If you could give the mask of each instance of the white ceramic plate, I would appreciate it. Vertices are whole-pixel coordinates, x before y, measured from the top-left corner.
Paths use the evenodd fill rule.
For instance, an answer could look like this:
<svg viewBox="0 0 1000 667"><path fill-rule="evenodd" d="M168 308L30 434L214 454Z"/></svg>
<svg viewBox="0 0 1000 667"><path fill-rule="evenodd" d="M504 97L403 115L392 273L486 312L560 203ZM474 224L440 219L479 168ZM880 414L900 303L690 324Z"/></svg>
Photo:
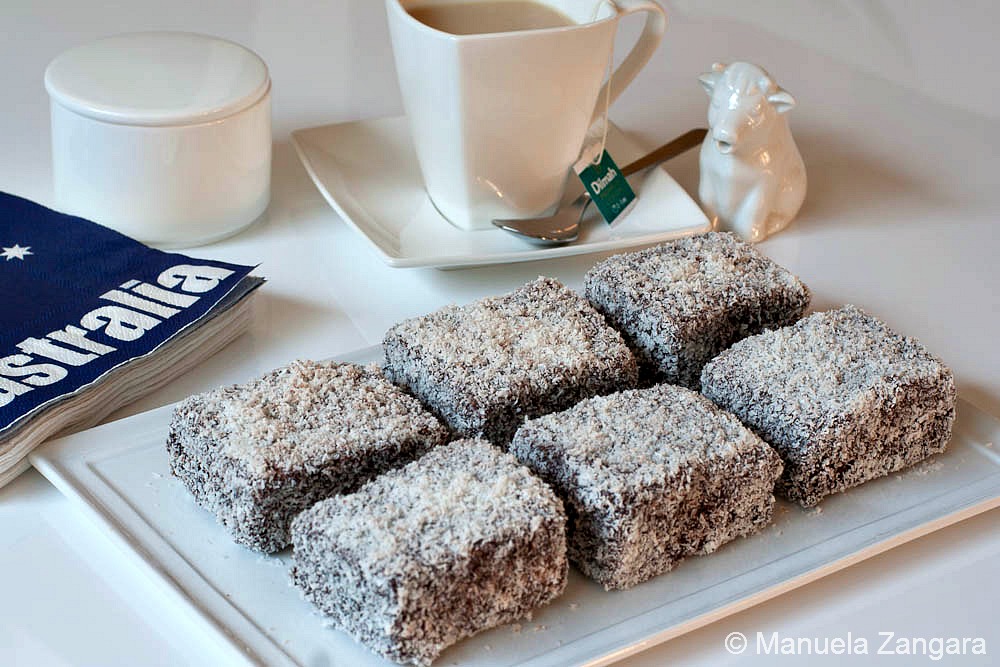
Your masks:
<svg viewBox="0 0 1000 667"><path fill-rule="evenodd" d="M662 167L632 181L638 195L637 205L625 220L612 229L591 215L577 242L559 247L538 247L501 230L463 231L450 224L435 208L426 194L405 116L300 129L292 133L293 143L306 169L325 199L351 227L364 237L387 264L394 267L429 267L446 268L526 261L627 248L656 243L709 230L709 221L699 207ZM609 129L608 150L621 166L646 153L612 124ZM582 192L567 186L567 200Z"/></svg>
<svg viewBox="0 0 1000 667"><path fill-rule="evenodd" d="M948 451L906 472L878 480L823 501L820 511L805 511L780 502L774 523L760 534L728 544L710 556L689 559L672 572L628 591L609 593L572 570L566 594L522 623L497 628L462 642L443 653L437 665L512 666L603 665L746 608L927 533L1000 505L1000 422L961 400L954 437ZM164 446L172 405L53 441L31 455L32 463L69 498L77 502L143 568L180 613L191 614L216 627L221 649L230 648L234 661L272 665L388 665L341 632L327 628L288 582L289 553L267 558L235 545L211 515L197 506L178 480L171 478ZM381 359L380 347L371 347L340 359L362 363Z"/></svg>

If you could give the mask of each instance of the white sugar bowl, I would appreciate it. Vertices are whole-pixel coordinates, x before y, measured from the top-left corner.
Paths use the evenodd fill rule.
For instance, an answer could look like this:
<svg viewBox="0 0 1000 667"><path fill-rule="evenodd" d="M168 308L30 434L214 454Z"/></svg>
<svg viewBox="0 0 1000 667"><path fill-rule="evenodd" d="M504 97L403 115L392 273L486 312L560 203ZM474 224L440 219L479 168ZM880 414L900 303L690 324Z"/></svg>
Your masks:
<svg viewBox="0 0 1000 667"><path fill-rule="evenodd" d="M45 85L50 97L54 188L57 209L95 221L139 240L162 247L183 247L207 243L237 232L261 215L269 203L271 158L270 79L263 59L241 45L211 36L174 32L145 32L113 36L70 49L52 60L45 73Z"/></svg>

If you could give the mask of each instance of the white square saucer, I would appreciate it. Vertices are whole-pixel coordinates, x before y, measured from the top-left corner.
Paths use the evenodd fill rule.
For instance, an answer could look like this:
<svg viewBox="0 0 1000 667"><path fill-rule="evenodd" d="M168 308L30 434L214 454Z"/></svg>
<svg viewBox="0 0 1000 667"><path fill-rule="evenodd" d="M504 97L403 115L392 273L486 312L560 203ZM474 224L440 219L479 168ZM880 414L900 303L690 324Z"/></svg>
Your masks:
<svg viewBox="0 0 1000 667"><path fill-rule="evenodd" d="M498 229L466 232L452 225L436 210L426 193L405 116L330 125L293 131L292 140L303 165L326 200L349 225L365 238L388 266L403 268L429 267L446 268L526 261L621 249L655 243L710 230L710 223L699 207L661 166L632 182L639 199L629 217L613 228L596 219L586 223L578 242L558 247L538 247ZM612 123L608 135L608 149L622 166L645 152ZM573 199L583 188L567 187L567 198Z"/></svg>

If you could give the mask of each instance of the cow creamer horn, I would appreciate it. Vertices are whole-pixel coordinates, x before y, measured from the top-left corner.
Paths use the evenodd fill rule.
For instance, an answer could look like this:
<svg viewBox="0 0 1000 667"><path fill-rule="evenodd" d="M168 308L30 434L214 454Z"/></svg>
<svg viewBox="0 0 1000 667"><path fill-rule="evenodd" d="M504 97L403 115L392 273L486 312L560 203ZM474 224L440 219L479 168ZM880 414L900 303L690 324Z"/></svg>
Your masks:
<svg viewBox="0 0 1000 667"><path fill-rule="evenodd" d="M765 70L751 63L736 62L729 65L715 63L710 72L700 75L699 81L710 97L708 116L709 130L701 147L699 196L703 206L717 228L731 231L748 241L757 242L787 226L798 213L806 194L807 180L803 161L788 126L787 114L796 104L793 96L777 85Z"/></svg>

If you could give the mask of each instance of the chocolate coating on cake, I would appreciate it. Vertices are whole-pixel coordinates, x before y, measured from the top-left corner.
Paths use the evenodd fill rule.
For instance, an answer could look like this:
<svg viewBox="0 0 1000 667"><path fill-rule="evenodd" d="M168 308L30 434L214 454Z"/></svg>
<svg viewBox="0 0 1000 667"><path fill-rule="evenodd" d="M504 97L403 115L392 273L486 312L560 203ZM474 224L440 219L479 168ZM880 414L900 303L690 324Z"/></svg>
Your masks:
<svg viewBox="0 0 1000 667"><path fill-rule="evenodd" d="M191 397L180 404L173 414L167 445L171 472L181 479L200 505L214 513L238 543L269 554L288 546L290 523L295 514L324 497L353 490L373 476L418 457L432 447L448 441L448 429L414 399L386 380L377 366L299 361L241 385L229 386Z"/></svg>
<svg viewBox="0 0 1000 667"><path fill-rule="evenodd" d="M702 375L702 393L724 408L734 413L780 453L786 466L778 487L779 492L806 507L816 505L823 497L901 469L944 450L950 438L955 414L956 391L952 371L914 339L902 336L855 306L812 314L791 327L767 332L737 343L706 366Z"/></svg>
<svg viewBox="0 0 1000 667"><path fill-rule="evenodd" d="M418 397L462 436L485 438L503 447L524 419L568 407L581 399L634 386L637 380L636 362L623 340L585 300L554 279L540 278L508 294L484 299L465 306L449 306L424 317L407 320L389 329L383 342L386 375Z"/></svg>
<svg viewBox="0 0 1000 667"><path fill-rule="evenodd" d="M734 417L693 391L672 384L587 399L570 409L528 421L517 432L510 446L513 454L555 489L564 502L568 517L569 559L586 574L610 589L627 588L666 572L688 555L707 554L736 537L754 533L771 520L774 502L773 488L782 466L776 453Z"/></svg>
<svg viewBox="0 0 1000 667"><path fill-rule="evenodd" d="M564 592L567 574L564 512L558 497L511 456L480 440L461 440L436 448L418 460L369 482L355 493L326 500L301 513L293 522L294 564L290 575L305 597L338 626L378 654L398 662L428 665L446 647L477 632L520 618Z"/></svg>
<svg viewBox="0 0 1000 667"><path fill-rule="evenodd" d="M666 382L697 389L701 370L705 363L738 340L766 329L788 325L800 318L810 302L810 292L800 280L747 244L728 233L711 232L706 234L674 241L640 251L614 256L595 266L585 277L585 295L624 336L638 359L642 376L649 381Z"/></svg>

